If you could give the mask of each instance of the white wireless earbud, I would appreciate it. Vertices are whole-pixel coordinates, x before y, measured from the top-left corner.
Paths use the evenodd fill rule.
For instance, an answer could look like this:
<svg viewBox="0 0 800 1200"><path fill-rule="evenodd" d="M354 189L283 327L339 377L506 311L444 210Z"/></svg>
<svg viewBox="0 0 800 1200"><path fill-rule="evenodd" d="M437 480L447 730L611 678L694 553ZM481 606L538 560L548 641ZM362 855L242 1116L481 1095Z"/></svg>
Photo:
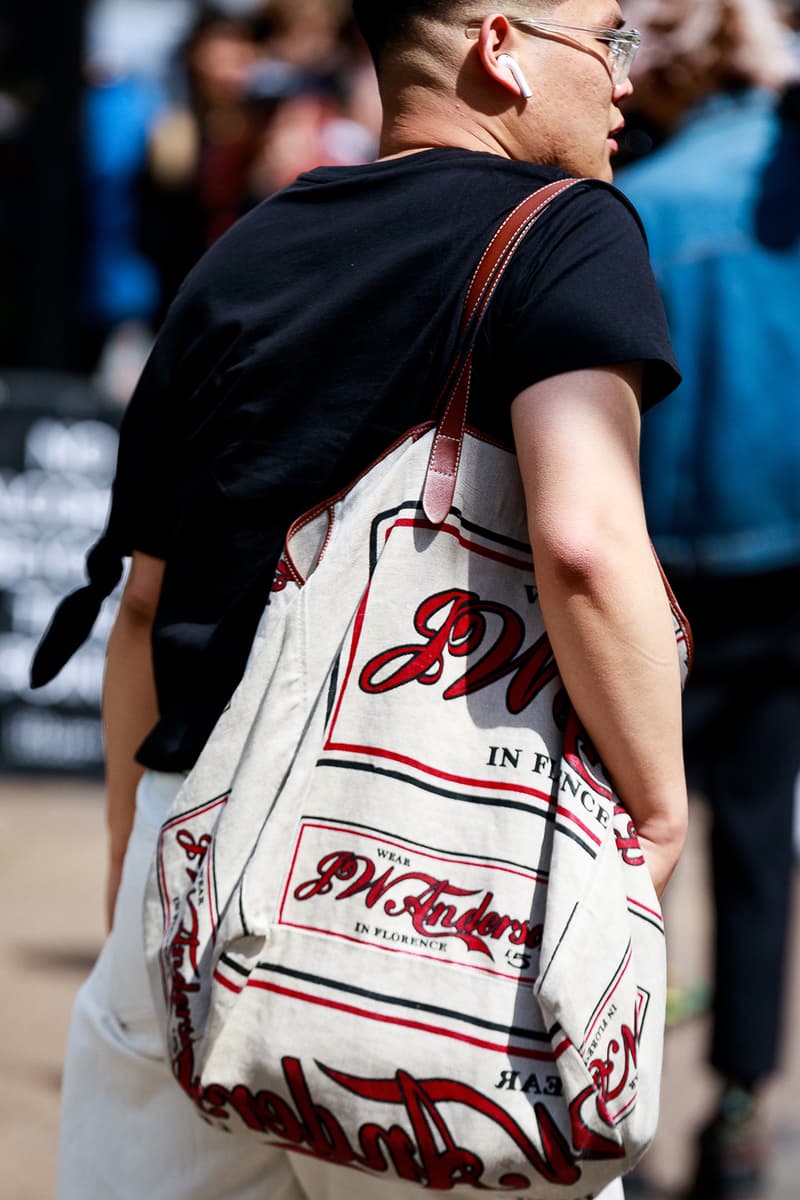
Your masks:
<svg viewBox="0 0 800 1200"><path fill-rule="evenodd" d="M519 88L521 96L526 100L531 98L533 94L532 90L521 70L515 60L509 54L500 54L497 59L498 64L504 65L509 71L513 77Z"/></svg>

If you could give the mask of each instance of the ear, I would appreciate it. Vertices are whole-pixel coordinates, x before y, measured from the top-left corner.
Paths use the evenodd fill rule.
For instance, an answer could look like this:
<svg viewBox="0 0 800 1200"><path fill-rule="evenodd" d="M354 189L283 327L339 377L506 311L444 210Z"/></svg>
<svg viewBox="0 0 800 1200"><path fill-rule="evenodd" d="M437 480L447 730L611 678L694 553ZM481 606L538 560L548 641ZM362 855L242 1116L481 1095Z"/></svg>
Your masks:
<svg viewBox="0 0 800 1200"><path fill-rule="evenodd" d="M482 67L492 80L517 98L525 96L518 77L500 58L508 54L511 47L512 29L505 15L498 13L491 13L483 21L478 36L477 51Z"/></svg>

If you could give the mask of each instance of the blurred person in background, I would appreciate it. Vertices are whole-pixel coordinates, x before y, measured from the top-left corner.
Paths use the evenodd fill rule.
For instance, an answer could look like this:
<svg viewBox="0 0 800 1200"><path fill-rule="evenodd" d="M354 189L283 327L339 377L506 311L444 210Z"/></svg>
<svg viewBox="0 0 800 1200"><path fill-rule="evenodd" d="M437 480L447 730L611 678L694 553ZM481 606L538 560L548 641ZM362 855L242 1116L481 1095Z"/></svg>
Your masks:
<svg viewBox="0 0 800 1200"><path fill-rule="evenodd" d="M260 126L248 180L248 202L252 204L268 197L288 185L300 174L317 166L339 166L365 164L375 157L377 142L375 135L359 123L345 116L337 79L308 73L285 64L270 62L252 74L247 97L260 119Z"/></svg>
<svg viewBox="0 0 800 1200"><path fill-rule="evenodd" d="M162 319L182 280L199 258L246 210L249 173L256 149L257 125L247 100L248 76L258 53L253 28L248 19L233 17L214 7L202 8L182 48L179 60L179 74L186 83L187 102L170 108L154 128L149 146L148 167L143 187L140 230L142 243L157 265L161 280L161 306L159 315Z"/></svg>
<svg viewBox="0 0 800 1200"><path fill-rule="evenodd" d="M179 73L185 77L189 102L172 109L158 122L151 139L142 208L142 245L156 262L162 280L161 318L186 274L201 256L241 215L310 168L369 162L376 154L380 112L373 68L365 69L365 46L349 34L349 6L341 0L273 0L259 13L237 16L218 6L205 6L200 12L182 50Z"/></svg>
<svg viewBox="0 0 800 1200"><path fill-rule="evenodd" d="M377 152L380 123L379 99L373 66L365 61L365 45L351 35L350 5L344 0L269 0L260 22L260 58L251 75L248 95L261 118L257 149L250 174L251 201L256 202L283 188L304 171L317 166L355 165L371 161Z"/></svg>
<svg viewBox="0 0 800 1200"><path fill-rule="evenodd" d="M713 817L711 846L716 920L712 1062L722 1081L718 1109L701 1136L699 1159L691 1196L697 1200L764 1200L769 1156L759 1118L759 1089L777 1067L792 877L793 788L800 765L800 341L797 324L800 289L800 112L790 49L773 7L764 0L632 0L625 12L643 30L643 48L636 80L636 106L671 136L661 149L619 177L643 217L684 380L675 402L654 414L643 440L642 466L650 530L675 591L695 630L697 656L685 703L685 742L690 781L709 798Z"/></svg>
<svg viewBox="0 0 800 1200"><path fill-rule="evenodd" d="M88 374L97 370L102 385L111 398L122 404L127 403L149 350L159 307L160 290L157 269L141 247L139 236L140 183L146 165L150 135L166 104L166 95L155 79L140 73L118 43L102 36L102 25L93 37L90 32L83 103L84 239L79 368Z"/></svg>
<svg viewBox="0 0 800 1200"><path fill-rule="evenodd" d="M350 15L350 0L267 0L262 9L259 24L264 56L275 58L309 72L332 74L342 68L345 50L341 35Z"/></svg>
<svg viewBox="0 0 800 1200"><path fill-rule="evenodd" d="M254 129L245 100L248 74L256 58L257 50L252 26L245 19L235 20L221 15L212 8L201 15L191 33L185 53L191 105L197 125L196 175L203 225L204 249L214 243L242 214L246 178L253 151Z"/></svg>
<svg viewBox="0 0 800 1200"><path fill-rule="evenodd" d="M795 34L800 33L800 0L778 0L777 6L779 14L788 29L792 30ZM798 47L797 40L795 40L795 54L796 58L798 54Z"/></svg>

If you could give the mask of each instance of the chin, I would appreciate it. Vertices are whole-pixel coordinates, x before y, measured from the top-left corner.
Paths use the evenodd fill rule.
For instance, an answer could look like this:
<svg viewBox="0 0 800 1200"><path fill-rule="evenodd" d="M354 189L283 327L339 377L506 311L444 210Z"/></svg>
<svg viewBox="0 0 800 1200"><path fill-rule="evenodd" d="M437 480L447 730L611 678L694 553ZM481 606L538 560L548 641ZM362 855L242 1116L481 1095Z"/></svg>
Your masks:
<svg viewBox="0 0 800 1200"><path fill-rule="evenodd" d="M562 168L577 178L595 178L609 183L613 182L613 168L610 158L606 158L589 162L578 163L574 161L561 163Z"/></svg>
<svg viewBox="0 0 800 1200"><path fill-rule="evenodd" d="M594 174L594 177L609 183L613 182L614 172L612 160L608 158L598 164L597 169Z"/></svg>

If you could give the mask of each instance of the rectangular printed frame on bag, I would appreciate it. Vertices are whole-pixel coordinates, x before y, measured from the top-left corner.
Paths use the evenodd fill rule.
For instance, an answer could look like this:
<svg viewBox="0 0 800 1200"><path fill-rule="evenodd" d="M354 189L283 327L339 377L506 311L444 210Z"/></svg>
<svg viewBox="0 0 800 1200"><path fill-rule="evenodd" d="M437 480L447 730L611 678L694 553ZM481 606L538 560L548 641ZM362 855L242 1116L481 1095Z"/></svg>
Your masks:
<svg viewBox="0 0 800 1200"><path fill-rule="evenodd" d="M440 687L445 700L474 694L507 677L507 703L510 723L519 718L540 691L557 678L557 667L546 635L531 645L524 645L524 622L513 608L490 598L486 603L478 593L446 587L422 599L415 612L408 612L408 630L413 637L416 626L419 641L404 646L379 648L376 657L362 649L370 630L372 588L365 589L346 663L334 675L331 703L331 720L324 751L336 757L322 758L319 765L393 774L416 786L478 804L529 804L530 812L539 814L594 857L603 839L589 823L590 816L597 817L598 796L586 792L587 819L585 823L565 806L553 805L552 760L543 754L532 762L530 776L541 778L541 787L503 780L496 771L465 775L457 769L464 760L464 747L455 748L456 763L448 770L442 754L413 753L406 722L400 740L366 745L348 737L350 716L356 728L363 728L358 709L362 691L387 693L422 682L427 685L430 672L456 663L462 649L455 643L461 627L492 617L501 631L494 641L488 626L485 635L485 655L476 669L458 671L449 688ZM456 509L435 534L455 539L461 549L518 574L517 598L520 609L537 601L531 590L533 568L530 546L466 521ZM431 536L430 525L417 504L404 504L375 518L371 536L371 579L378 559L395 537ZM583 781L566 768L561 786L579 795ZM385 670L399 661L402 665L387 680ZM470 643L470 653L478 653L478 649Z"/></svg>

